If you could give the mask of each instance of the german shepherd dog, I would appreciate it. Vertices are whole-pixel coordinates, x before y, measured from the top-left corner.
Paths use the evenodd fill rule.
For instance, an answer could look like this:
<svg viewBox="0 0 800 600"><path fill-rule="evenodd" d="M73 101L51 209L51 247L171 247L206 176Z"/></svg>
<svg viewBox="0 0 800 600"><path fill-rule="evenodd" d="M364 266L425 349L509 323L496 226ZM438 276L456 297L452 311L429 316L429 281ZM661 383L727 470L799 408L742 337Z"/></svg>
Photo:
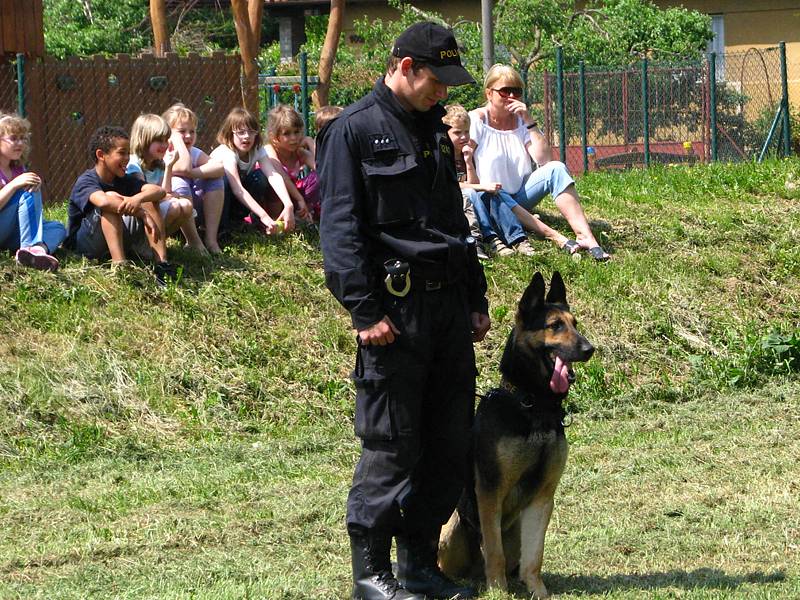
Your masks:
<svg viewBox="0 0 800 600"><path fill-rule="evenodd" d="M567 461L568 445L564 432L562 404L575 378L571 363L589 360L595 349L576 327L576 320L569 310L564 283L559 272L554 272L546 298L544 277L537 272L524 292L500 363L501 387L491 390L479 404L472 433L474 488L469 483L456 510L443 528L439 548L439 565L448 576L478 578L483 563L488 588L507 589L507 576L517 569L529 592L540 598L549 596L541 575L545 533L553 510L554 494Z"/></svg>

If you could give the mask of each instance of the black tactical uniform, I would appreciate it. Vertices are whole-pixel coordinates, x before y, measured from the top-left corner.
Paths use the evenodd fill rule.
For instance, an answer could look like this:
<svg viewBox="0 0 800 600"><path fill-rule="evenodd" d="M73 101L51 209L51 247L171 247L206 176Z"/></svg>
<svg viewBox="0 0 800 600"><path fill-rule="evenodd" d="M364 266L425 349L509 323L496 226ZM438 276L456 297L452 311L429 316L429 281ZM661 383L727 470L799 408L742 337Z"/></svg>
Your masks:
<svg viewBox="0 0 800 600"><path fill-rule="evenodd" d="M464 213L453 157L453 148L441 119L445 112L438 104L426 112L406 111L381 79L369 95L349 107L323 130L317 145L322 204L321 237L327 286L351 316L354 327L361 331L388 316L401 332L393 344L359 346L354 375L356 390L355 433L362 439L362 451L348 499L347 520L349 534L367 536L369 547L387 555L392 535L397 536L400 578L412 592L415 566L434 569L439 531L455 507L466 478L469 434L474 408L475 362L471 336L470 312L487 314L486 283ZM355 597L393 598L402 596L360 594L355 549L354 556Z"/></svg>

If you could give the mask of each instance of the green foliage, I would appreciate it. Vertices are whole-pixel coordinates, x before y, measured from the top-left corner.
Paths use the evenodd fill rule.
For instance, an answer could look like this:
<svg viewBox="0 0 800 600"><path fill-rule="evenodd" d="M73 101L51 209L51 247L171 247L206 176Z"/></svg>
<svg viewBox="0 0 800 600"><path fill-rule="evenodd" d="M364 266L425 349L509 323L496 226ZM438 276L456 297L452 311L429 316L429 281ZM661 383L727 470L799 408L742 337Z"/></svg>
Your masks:
<svg viewBox="0 0 800 600"><path fill-rule="evenodd" d="M152 34L148 18L149 12L147 3L137 0L92 0L91 5L91 21L80 3L74 0L45 0L43 17L46 53L59 58L76 55L127 53L136 53L152 44Z"/></svg>
<svg viewBox="0 0 800 600"><path fill-rule="evenodd" d="M530 66L537 70L544 66L554 69L554 50L557 45L563 47L565 69L575 69L581 59L590 65L623 66L642 56L660 60L697 56L712 36L709 17L698 12L680 8L661 9L648 0L612 0L604 2L592 2L582 9L577 9L574 0L500 0L495 7L495 40L508 51L521 71L527 71Z"/></svg>
<svg viewBox="0 0 800 600"><path fill-rule="evenodd" d="M92 0L88 4L91 9L91 20L82 3L76 0L44 0L44 24L46 52L58 58L99 54L138 53L152 46L152 34L148 3L142 0ZM175 4L170 5L168 14L171 46L173 51L183 54L191 52L206 53L221 50L233 50L239 46L230 7L194 7L184 10ZM272 40L277 36L277 23L266 14L262 21L262 40Z"/></svg>
<svg viewBox="0 0 800 600"><path fill-rule="evenodd" d="M330 104L344 106L356 101L371 90L376 80L385 73L386 62L390 54L393 42L406 27L425 18L453 27L462 53L462 62L479 83L482 78L482 55L480 31L477 23L459 18L449 24L438 12L421 13L411 5L398 0L389 0L389 5L399 12L396 20L373 19L359 19L354 22L354 36L358 43L349 43L342 34L337 52L330 93ZM306 17L306 42L302 48L307 52L309 73L317 71L327 26L328 15ZM278 43L274 43L263 49L258 60L263 68L274 68L278 75L296 75L300 72L297 62L281 63ZM449 88L448 103L461 103L470 110L483 102L483 94L480 84Z"/></svg>

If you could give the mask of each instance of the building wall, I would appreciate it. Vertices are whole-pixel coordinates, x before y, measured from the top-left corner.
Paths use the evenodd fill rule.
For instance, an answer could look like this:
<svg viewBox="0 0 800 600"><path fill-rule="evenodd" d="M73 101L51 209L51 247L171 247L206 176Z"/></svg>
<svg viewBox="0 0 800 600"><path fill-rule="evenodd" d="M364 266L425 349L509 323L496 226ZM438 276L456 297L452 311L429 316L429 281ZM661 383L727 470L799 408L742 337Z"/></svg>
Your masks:
<svg viewBox="0 0 800 600"><path fill-rule="evenodd" d="M661 7L682 6L708 14L718 14L723 16L726 52L744 53L751 48L758 49L777 45L781 41L786 42L788 84L790 101L794 107L800 107L800 1L795 0L685 0L655 0ZM727 68L726 78L738 77L736 73Z"/></svg>

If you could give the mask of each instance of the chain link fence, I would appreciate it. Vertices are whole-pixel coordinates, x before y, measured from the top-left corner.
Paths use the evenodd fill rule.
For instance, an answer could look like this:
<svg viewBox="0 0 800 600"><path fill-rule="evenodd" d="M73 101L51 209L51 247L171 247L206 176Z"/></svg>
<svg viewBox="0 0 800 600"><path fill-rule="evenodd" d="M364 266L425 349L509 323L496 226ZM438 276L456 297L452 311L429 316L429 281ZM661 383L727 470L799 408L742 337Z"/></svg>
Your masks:
<svg viewBox="0 0 800 600"><path fill-rule="evenodd" d="M710 55L703 60L672 64L642 62L629 68L582 67L578 72L545 73L542 86L531 85L531 97L541 106L546 134L554 149L554 157L563 160L574 173L599 168L627 168L655 163L672 164L717 160L736 161L760 159L769 154L781 156L789 152L789 121L785 71L782 67L780 47L719 55Z"/></svg>
<svg viewBox="0 0 800 600"><path fill-rule="evenodd" d="M216 53L210 56L169 54L161 59L149 54L139 56L119 55L113 58L100 56L85 58L72 57L62 61L51 58L24 61L23 106L25 115L32 123L32 147L30 163L45 183L46 202L59 202L66 199L77 176L93 164L87 147L93 132L102 125L117 125L129 130L136 117L142 113L162 113L173 103L182 102L199 116L197 146L209 150L214 146L217 130L230 110L242 104L241 63L238 56ZM17 91L15 70L4 65L0 72L0 90L4 109L16 112L20 109L16 98L6 99L9 90Z"/></svg>
<svg viewBox="0 0 800 600"><path fill-rule="evenodd" d="M0 55L0 112L9 113L16 112L18 103L17 94L17 85L16 62L12 59L7 59Z"/></svg>

